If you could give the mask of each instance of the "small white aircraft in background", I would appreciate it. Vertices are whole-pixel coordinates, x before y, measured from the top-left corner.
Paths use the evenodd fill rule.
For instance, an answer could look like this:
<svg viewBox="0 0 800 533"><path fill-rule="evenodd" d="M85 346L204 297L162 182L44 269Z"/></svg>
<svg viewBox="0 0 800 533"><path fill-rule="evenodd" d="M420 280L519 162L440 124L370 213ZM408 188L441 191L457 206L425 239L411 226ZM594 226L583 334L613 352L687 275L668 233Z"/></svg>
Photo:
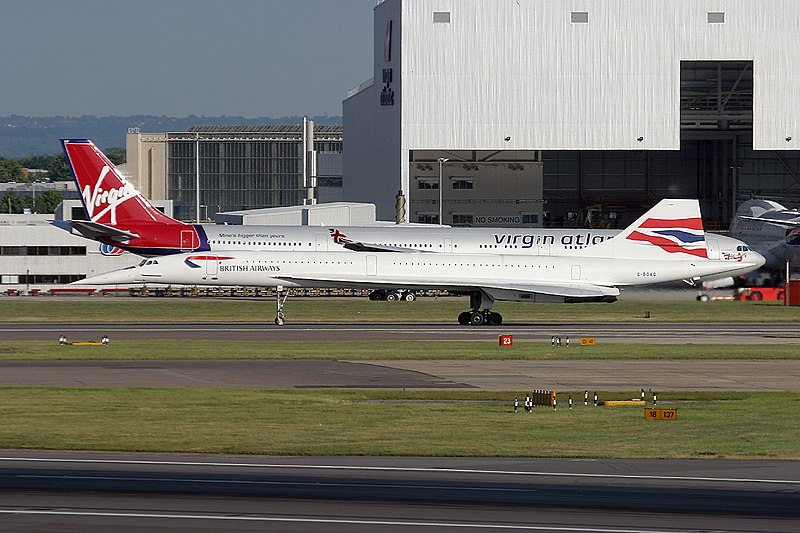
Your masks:
<svg viewBox="0 0 800 533"><path fill-rule="evenodd" d="M278 307L275 321L279 326L284 322L282 292L286 288L337 287L370 288L378 286L397 287L412 290L443 289L458 294L469 294L471 310L460 313L458 320L460 324L502 324L502 315L490 310L495 301L560 302L614 302L623 287L711 277L725 277L760 267L765 261L760 255L751 253L738 262L710 256L697 200L663 200L614 238L559 256L531 256L499 254L423 253L355 253L348 251L270 251L238 250L216 253L183 253L148 259L135 266L87 278L74 283L80 285L126 285L148 283L179 285L242 286L273 287L278 288Z"/></svg>
<svg viewBox="0 0 800 533"><path fill-rule="evenodd" d="M793 268L800 267L800 212L788 209L777 202L766 200L749 200L742 204L731 222L730 235L745 242L749 247L762 255L765 259L764 269L770 271L770 280L774 283L783 278L787 260Z"/></svg>

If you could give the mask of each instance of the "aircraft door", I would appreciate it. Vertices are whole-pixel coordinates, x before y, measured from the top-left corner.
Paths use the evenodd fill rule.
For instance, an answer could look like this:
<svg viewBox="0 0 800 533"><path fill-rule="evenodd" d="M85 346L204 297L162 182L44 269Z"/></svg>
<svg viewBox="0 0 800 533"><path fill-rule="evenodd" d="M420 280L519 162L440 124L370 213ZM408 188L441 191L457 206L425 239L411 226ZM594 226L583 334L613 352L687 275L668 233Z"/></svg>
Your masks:
<svg viewBox="0 0 800 533"><path fill-rule="evenodd" d="M574 280L580 280L581 276L581 269L580 265L572 265L571 270L571 279Z"/></svg>
<svg viewBox="0 0 800 533"><path fill-rule="evenodd" d="M720 257L720 250L718 242L716 239L707 239L706 242L707 245L708 259L713 260L718 260Z"/></svg>
<svg viewBox="0 0 800 533"><path fill-rule="evenodd" d="M446 238L443 240L444 244L444 250L442 250L446 253L452 253L453 251L453 243L451 238Z"/></svg>
<svg viewBox="0 0 800 533"><path fill-rule="evenodd" d="M551 255L550 244L541 244L539 245L538 246L538 255L543 256L549 256Z"/></svg>
<svg viewBox="0 0 800 533"><path fill-rule="evenodd" d="M216 278L219 270L219 260L214 256L209 256L209 258L205 260L206 266L206 274L211 277Z"/></svg>
<svg viewBox="0 0 800 533"><path fill-rule="evenodd" d="M377 276L377 257L373 255L368 255L370 256L366 256L366 276Z"/></svg>
<svg viewBox="0 0 800 533"><path fill-rule="evenodd" d="M329 236L324 234L316 234L315 238L316 240L316 251L327 251L327 247Z"/></svg>
<svg viewBox="0 0 800 533"><path fill-rule="evenodd" d="M192 251L196 248L195 239L195 230L181 230L180 241L180 245L181 251L188 252Z"/></svg>

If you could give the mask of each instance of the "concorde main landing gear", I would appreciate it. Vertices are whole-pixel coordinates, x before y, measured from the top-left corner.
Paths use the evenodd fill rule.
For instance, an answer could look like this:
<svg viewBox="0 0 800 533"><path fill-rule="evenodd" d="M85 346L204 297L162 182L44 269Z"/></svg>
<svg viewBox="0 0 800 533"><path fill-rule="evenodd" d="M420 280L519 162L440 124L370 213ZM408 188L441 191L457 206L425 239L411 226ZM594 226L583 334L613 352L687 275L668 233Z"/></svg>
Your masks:
<svg viewBox="0 0 800 533"><path fill-rule="evenodd" d="M283 286L277 286L276 289L276 317L274 321L276 325L280 326L284 325L284 321L285 317L283 310L285 302L288 297L288 290L285 290Z"/></svg>
<svg viewBox="0 0 800 533"><path fill-rule="evenodd" d="M482 291L472 291L470 294L470 302L471 310L460 313L458 317L459 324L464 325L501 325L503 320L501 314L494 312L490 310L494 300ZM481 304L485 297L487 306L481 311Z"/></svg>

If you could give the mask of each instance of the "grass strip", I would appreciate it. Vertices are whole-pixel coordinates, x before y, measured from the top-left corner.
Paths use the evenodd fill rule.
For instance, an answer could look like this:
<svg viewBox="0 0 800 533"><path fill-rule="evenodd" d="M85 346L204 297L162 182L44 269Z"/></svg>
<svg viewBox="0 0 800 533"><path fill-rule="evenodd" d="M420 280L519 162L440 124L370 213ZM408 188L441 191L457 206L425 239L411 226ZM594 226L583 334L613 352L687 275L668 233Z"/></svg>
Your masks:
<svg viewBox="0 0 800 533"><path fill-rule="evenodd" d="M675 392L659 394L659 407L678 407L678 421L646 421L642 407L584 407L580 401L573 410L566 409L566 393L559 394L559 410L540 407L529 413L511 411L511 401L524 392L332 390L274 390L12 387L0 387L0 448L312 455L376 455L628 458L739 458L800 459L800 427L795 420L800 401L799 393L756 393L734 392L694 393ZM604 399L637 397L639 393L600 393Z"/></svg>
<svg viewBox="0 0 800 533"><path fill-rule="evenodd" d="M270 299L176 298L136 298L122 297L62 298L42 296L26 298L0 299L0 322L138 322L142 323L195 321L204 322L261 322L272 325L276 304ZM513 323L615 322L800 322L800 307L786 307L777 302L736 302L648 301L624 299L613 304L539 304L498 302L493 309L503 314L505 321ZM289 299L286 308L287 319L290 323L319 322L367 323L412 322L455 323L458 314L469 308L468 299L459 297L421 298L412 303L372 302L366 298L319 298Z"/></svg>
<svg viewBox="0 0 800 533"><path fill-rule="evenodd" d="M748 344L744 345L698 344L651 344L603 343L593 346L581 346L575 341L568 347L554 348L549 342L515 341L514 347L500 347L494 334L486 340L456 341L348 341L277 341L195 340L190 342L174 340L130 340L116 341L112 338L109 346L61 346L55 341L6 341L0 347L0 361L25 360L179 360L206 359L266 359L371 360L545 360L562 359L575 360L612 359L635 360L691 360L708 359L731 360L800 360L800 351L797 344Z"/></svg>

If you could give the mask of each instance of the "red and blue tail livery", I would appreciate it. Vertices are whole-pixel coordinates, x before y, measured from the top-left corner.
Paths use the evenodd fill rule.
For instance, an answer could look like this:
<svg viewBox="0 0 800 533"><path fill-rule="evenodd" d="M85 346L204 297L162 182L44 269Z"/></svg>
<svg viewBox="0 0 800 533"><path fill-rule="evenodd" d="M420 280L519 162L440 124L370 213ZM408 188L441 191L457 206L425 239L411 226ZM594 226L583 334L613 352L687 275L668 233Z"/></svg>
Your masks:
<svg viewBox="0 0 800 533"><path fill-rule="evenodd" d="M669 253L683 253L707 259L708 255L701 217L691 217L693 218L670 219L648 218L641 223L636 230L632 231L627 237L628 240L644 242L657 246Z"/></svg>
<svg viewBox="0 0 800 533"><path fill-rule="evenodd" d="M61 139L62 147L76 183L87 217L86 221L72 220L71 230L85 237L97 240L105 244L145 256L166 255L179 252L209 251L208 239L202 226L183 223L168 216L150 204L91 141L86 139Z"/></svg>

